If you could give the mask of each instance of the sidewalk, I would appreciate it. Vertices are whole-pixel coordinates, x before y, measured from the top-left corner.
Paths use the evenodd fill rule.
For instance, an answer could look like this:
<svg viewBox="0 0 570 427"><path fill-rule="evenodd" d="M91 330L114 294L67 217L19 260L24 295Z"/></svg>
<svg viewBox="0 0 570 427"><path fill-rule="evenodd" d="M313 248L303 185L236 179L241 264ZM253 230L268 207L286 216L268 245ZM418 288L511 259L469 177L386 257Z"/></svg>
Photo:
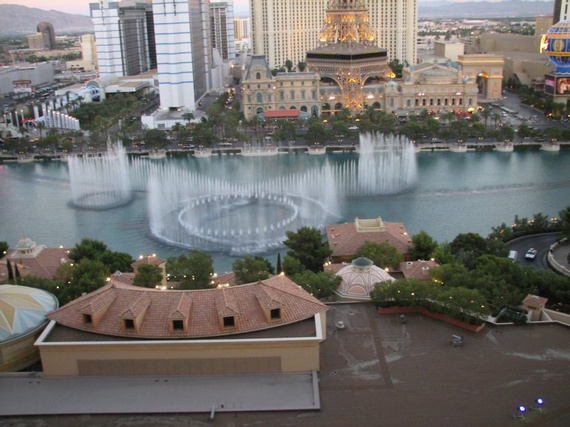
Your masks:
<svg viewBox="0 0 570 427"><path fill-rule="evenodd" d="M560 273L570 277L570 265L568 261L568 256L570 253L570 244L565 244L567 245L562 245L555 248L549 253L549 261L553 267Z"/></svg>

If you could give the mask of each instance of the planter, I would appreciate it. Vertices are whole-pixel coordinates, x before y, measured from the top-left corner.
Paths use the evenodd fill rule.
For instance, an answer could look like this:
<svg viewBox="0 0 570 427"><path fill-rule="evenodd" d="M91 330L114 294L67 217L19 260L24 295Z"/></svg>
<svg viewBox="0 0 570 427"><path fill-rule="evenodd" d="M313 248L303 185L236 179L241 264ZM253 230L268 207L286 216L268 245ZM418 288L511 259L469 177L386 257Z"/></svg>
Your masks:
<svg viewBox="0 0 570 427"><path fill-rule="evenodd" d="M423 307L395 307L378 308L378 314L398 314L417 313L434 319L439 320L451 325L456 326L469 331L477 333L485 328L485 323L478 325L472 325L456 319L441 314L435 313Z"/></svg>

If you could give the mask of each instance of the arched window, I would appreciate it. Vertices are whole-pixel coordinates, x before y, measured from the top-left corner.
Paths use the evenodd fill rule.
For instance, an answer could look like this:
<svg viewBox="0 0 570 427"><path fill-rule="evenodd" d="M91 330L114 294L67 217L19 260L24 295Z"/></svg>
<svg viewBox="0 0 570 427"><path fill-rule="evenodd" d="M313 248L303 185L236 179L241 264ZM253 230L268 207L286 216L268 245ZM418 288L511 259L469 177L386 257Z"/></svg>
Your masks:
<svg viewBox="0 0 570 427"><path fill-rule="evenodd" d="M256 79L259 80L261 79L261 74L262 73L258 72L256 74Z"/></svg>

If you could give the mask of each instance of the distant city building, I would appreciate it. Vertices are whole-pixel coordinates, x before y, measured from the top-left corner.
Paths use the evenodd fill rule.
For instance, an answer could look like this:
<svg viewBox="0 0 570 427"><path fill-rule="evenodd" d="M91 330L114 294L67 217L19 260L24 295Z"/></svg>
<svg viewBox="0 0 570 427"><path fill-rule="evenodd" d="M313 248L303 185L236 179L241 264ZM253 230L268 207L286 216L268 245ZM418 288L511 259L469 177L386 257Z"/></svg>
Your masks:
<svg viewBox="0 0 570 427"><path fill-rule="evenodd" d="M250 37L250 24L251 22L249 17L234 17L234 21L235 41Z"/></svg>
<svg viewBox="0 0 570 427"><path fill-rule="evenodd" d="M35 35L30 35L27 37L29 49L34 50L43 50L48 49L49 42L48 41L48 37L46 34L37 32L39 33L33 34Z"/></svg>
<svg viewBox="0 0 570 427"><path fill-rule="evenodd" d="M210 29L211 47L217 49L223 61L235 58L236 54L233 8L233 1L212 1L210 4Z"/></svg>
<svg viewBox="0 0 570 427"><path fill-rule="evenodd" d="M55 33L54 28L52 24L48 22L40 22L37 26L37 32L43 34L46 38L46 42L45 49L54 49L56 42L55 37Z"/></svg>
<svg viewBox="0 0 570 427"><path fill-rule="evenodd" d="M27 63L16 66L0 67L0 95L18 92L18 90L33 91L35 87L44 84L49 84L54 83L54 67L52 63L42 62L44 63ZM26 84L23 89L22 84L25 80Z"/></svg>
<svg viewBox="0 0 570 427"><path fill-rule="evenodd" d="M569 9L570 0L554 0L553 23L554 25L560 21L568 20L570 17L570 7Z"/></svg>
<svg viewBox="0 0 570 427"><path fill-rule="evenodd" d="M325 12L330 0L299 1L295 0L250 0L252 35L252 50L255 55L265 55L271 68L280 68L289 59L295 65L299 62L304 62L306 52L318 46L320 32L325 22ZM362 4L368 12L370 26L375 33L378 41L377 46L387 49L388 60L397 59L412 64L416 63L417 15L418 0L362 0Z"/></svg>
<svg viewBox="0 0 570 427"><path fill-rule="evenodd" d="M90 4L91 17L94 25L97 51L98 68L100 77L109 76L128 76L140 74L156 67L155 41L153 31L153 17L151 5L143 0L136 0L128 2L116 2L104 1Z"/></svg>
<svg viewBox="0 0 570 427"><path fill-rule="evenodd" d="M438 57L442 58L446 58L452 61L457 61L458 57L465 53L465 47L464 43L456 42L434 41L433 45L434 49L433 54Z"/></svg>

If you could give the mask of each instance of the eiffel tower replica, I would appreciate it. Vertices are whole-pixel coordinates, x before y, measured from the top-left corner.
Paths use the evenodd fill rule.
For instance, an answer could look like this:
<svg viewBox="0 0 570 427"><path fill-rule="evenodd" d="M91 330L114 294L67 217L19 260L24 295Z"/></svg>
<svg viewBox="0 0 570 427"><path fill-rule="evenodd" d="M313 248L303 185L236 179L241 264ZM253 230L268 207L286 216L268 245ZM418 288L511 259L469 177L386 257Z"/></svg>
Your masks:
<svg viewBox="0 0 570 427"><path fill-rule="evenodd" d="M385 80L395 76L388 65L387 50L376 46L376 35L369 25L368 12L360 0L331 0L328 4L326 12L325 24L319 38L319 47L306 53L306 63L309 70L320 74L320 78L327 77L333 79L340 87L343 107L347 108L354 114L364 110L364 102L363 85L369 77L377 77Z"/></svg>

